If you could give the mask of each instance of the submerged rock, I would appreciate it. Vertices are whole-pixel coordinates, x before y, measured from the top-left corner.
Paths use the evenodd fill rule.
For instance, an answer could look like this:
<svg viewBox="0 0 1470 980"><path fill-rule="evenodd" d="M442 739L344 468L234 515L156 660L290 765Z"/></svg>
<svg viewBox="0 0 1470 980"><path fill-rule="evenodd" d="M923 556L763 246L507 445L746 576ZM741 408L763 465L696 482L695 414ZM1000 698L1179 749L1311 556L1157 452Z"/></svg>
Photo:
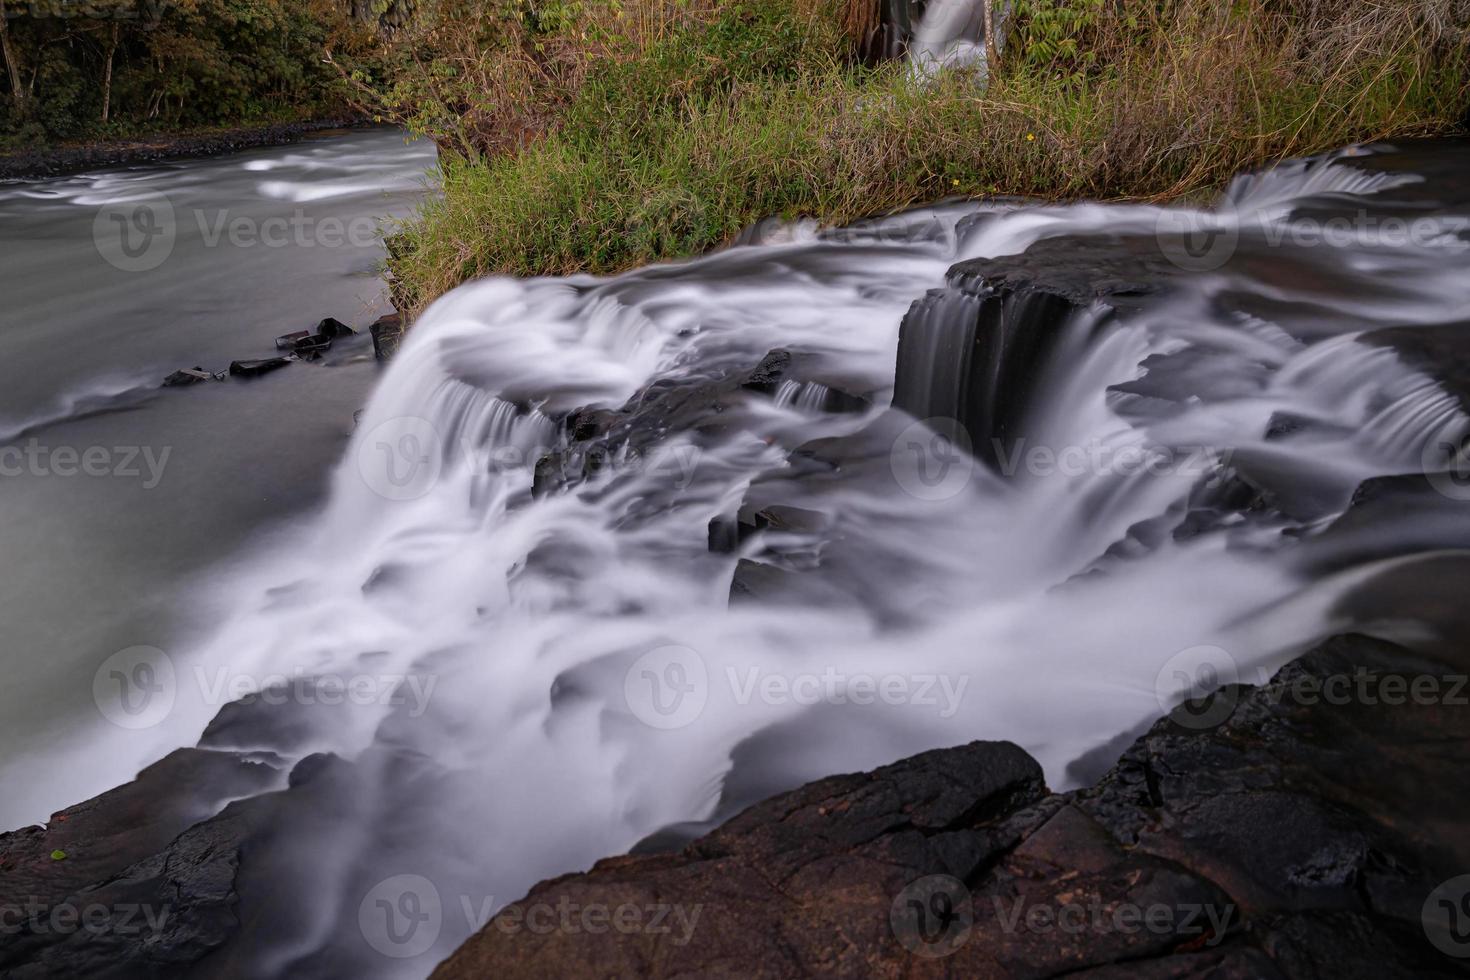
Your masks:
<svg viewBox="0 0 1470 980"><path fill-rule="evenodd" d="M214 375L197 366L191 369L183 369L174 372L164 379L161 387L186 387L201 382L212 380Z"/></svg>
<svg viewBox="0 0 1470 980"><path fill-rule="evenodd" d="M229 372L230 376L247 377L257 377L279 369L291 362L286 356L261 359L234 361L229 365Z"/></svg>

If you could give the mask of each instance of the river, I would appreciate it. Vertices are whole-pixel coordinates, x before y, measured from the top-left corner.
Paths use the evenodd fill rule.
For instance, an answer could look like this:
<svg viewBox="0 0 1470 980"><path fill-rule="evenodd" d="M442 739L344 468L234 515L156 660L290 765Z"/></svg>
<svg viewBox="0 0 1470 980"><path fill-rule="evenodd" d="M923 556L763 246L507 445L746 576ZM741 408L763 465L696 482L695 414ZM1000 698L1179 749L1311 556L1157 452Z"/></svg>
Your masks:
<svg viewBox="0 0 1470 980"><path fill-rule="evenodd" d="M120 649L143 645L172 649L220 614L195 583L219 562L273 535L290 535L292 521L316 507L378 372L365 337L325 364L300 364L258 379L160 391L160 381L182 367L224 371L232 360L274 355L274 338L331 316L361 328L386 309L377 225L408 214L427 187L433 147L386 129L317 136L296 144L212 159L125 168L45 181L0 183L0 441L31 454L11 457L0 485L1 622L5 624L6 682L0 689L0 737L8 747L0 764L0 826L20 826L126 779L152 751L99 737L112 730L98 713L91 689L97 666ZM168 202L171 232L134 261L118 252L109 216L136 202ZM91 475L79 464L91 449Z"/></svg>
<svg viewBox="0 0 1470 980"><path fill-rule="evenodd" d="M839 231L770 221L720 253L608 277L473 281L433 304L380 380L363 343L257 381L137 392L174 368L267 352L273 335L334 314L360 326L376 312L375 249L199 247L216 223L177 215L241 207L258 219L322 205L338 218L409 208L429 151L374 132L192 165L6 189L6 235L22 264L6 332L7 410L18 419L52 404L25 432L52 445L173 449L160 480L7 478L5 610L13 641L5 802L14 823L126 779L141 764L193 743L268 769L250 848L238 878L239 926L205 964L241 976L420 976L532 883L634 848L662 849L784 787L979 738L1013 740L1038 758L1054 788L1090 782L1159 713L1226 680L1260 681L1322 636L1355 627L1398 640L1432 635L1430 582L1400 577L1407 598L1387 611L1360 592L1434 550L1465 545L1461 447L1470 431L1463 402L1400 337L1459 339L1470 304L1464 270L1470 207L1460 142L1350 149L1238 179L1211 208L949 201ZM165 189L177 238L154 283L87 256L96 214L120 193ZM1363 515L1363 485L1416 477L1414 506ZM78 397L101 392L105 411L88 414Z"/></svg>

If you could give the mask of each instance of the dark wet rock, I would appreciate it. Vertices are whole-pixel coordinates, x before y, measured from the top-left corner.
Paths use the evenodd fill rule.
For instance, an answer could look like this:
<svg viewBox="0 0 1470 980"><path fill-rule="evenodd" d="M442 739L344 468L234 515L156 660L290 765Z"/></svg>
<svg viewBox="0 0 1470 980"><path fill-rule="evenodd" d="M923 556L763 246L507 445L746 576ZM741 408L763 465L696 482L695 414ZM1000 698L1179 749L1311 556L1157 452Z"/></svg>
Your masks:
<svg viewBox="0 0 1470 980"><path fill-rule="evenodd" d="M183 369L174 372L164 379L162 387L185 387L202 382L212 380L214 375L197 366L191 369Z"/></svg>
<svg viewBox="0 0 1470 980"><path fill-rule="evenodd" d="M1463 410L1470 413L1470 320L1455 323L1427 326L1406 326L1372 331L1360 338L1366 343L1392 348L1405 363L1431 377L1459 400Z"/></svg>
<svg viewBox="0 0 1470 980"><path fill-rule="evenodd" d="M773 395L790 368L792 359L791 351L777 349L769 352L742 383L742 387L751 390Z"/></svg>
<svg viewBox="0 0 1470 980"><path fill-rule="evenodd" d="M1421 906L1436 885L1470 867L1470 840L1461 803L1470 786L1470 710L1450 704L1394 703L1361 696L1342 702L1320 696L1338 677L1455 677L1470 666L1470 653L1443 661L1361 635L1333 638L1292 663L1262 687L1231 686L1202 706L1183 706L1137 739L1094 787L1067 794L1046 793L1036 762L1008 743L979 743L927 753L869 773L827 778L755 805L679 851L613 858L535 887L442 964L434 977L692 976L1215 977L1394 977L1463 975L1463 964L1431 947L1420 923ZM532 932L510 926L529 906L568 901L582 907L662 904L698 917L683 943L680 932ZM932 875L958 879L953 905L934 901ZM935 914L926 925L916 922L914 908Z"/></svg>
<svg viewBox="0 0 1470 980"><path fill-rule="evenodd" d="M1048 355L1071 323L1087 308L1068 294L1030 283L989 285L978 276L962 272L963 264L950 271L950 287L933 291L913 304L901 326L892 406L926 422L941 435L969 448L977 457L995 466L1024 434L1022 428Z"/></svg>
<svg viewBox="0 0 1470 980"><path fill-rule="evenodd" d="M1194 400L1223 401L1254 396L1264 391L1272 373L1265 364L1200 346L1190 346L1174 353L1151 355L1143 360L1144 375L1136 380L1109 386L1109 405L1122 416L1134 421L1148 421L1177 414L1180 405Z"/></svg>
<svg viewBox="0 0 1470 980"><path fill-rule="evenodd" d="M250 378L260 376L282 368L289 364L290 360L284 357L274 357L272 358L232 361L229 367L229 374L233 376Z"/></svg>
<svg viewBox="0 0 1470 980"><path fill-rule="evenodd" d="M1093 786L1069 793L1048 793L1037 763L1015 745L993 741L928 752L871 772L828 777L747 807L714 829L688 824L652 837L634 853L539 885L453 954L436 977L921 975L967 977L1404 977L1464 975L1426 940L1418 918L1429 892L1470 865L1463 801L1470 788L1470 713L1450 688L1470 669L1470 653L1458 642L1428 655L1357 634L1333 638L1292 663L1259 689L1235 684L1152 725ZM314 839L363 803L354 766L331 754L307 755L285 774L224 751L182 750L145 771L137 780L34 828L0 836L0 888L45 908L106 909L96 931L23 929L0 934L0 972L16 977L214 975L249 969L258 937L291 933L290 906L279 901L278 882L309 873L310 856L283 834L309 819ZM668 930L533 931L505 927L530 904L665 909ZM913 908L942 912L925 886L957 879L960 919L916 924ZM246 704L212 725L207 740L222 741L255 709ZM331 975L333 964L309 957L293 966L302 975ZM1438 699L1405 697L1426 677L1440 682ZM1335 698L1337 678L1356 694ZM1435 580L1464 581L1442 569Z"/></svg>
<svg viewBox="0 0 1470 980"><path fill-rule="evenodd" d="M308 341L313 337L310 330L300 330L278 336L274 342L278 350L291 351L296 349L297 345Z"/></svg>
<svg viewBox="0 0 1470 980"><path fill-rule="evenodd" d="M164 975L199 959L226 938L233 928L233 881L240 843L247 836L243 804L232 804L216 817L213 813L229 800L274 789L282 783L282 774L273 767L231 753L182 748L145 770L133 781L55 815L46 827L30 827L0 836L0 906L12 913L0 935L0 975L11 977L101 976L120 977Z"/></svg>
<svg viewBox="0 0 1470 980"><path fill-rule="evenodd" d="M1084 236L1057 236L1042 238L1019 254L968 260L955 265L948 274L953 286L975 292L982 283L998 290L1024 288L1043 290L1082 307L1100 299L1120 308L1130 306L1129 297L1143 297L1160 292L1172 278L1180 275L1183 269L1167 257L1159 236L1092 234Z"/></svg>
<svg viewBox="0 0 1470 980"><path fill-rule="evenodd" d="M631 468L642 465L676 469L681 461L669 455L660 442L669 431L691 432L697 449L717 444L738 427L734 420L753 397L773 397L783 383L798 381L822 384L828 389L821 408L825 411L852 411L867 407L867 400L838 388L839 380L830 379L818 358L774 349L752 367L747 359L723 359L701 374L679 378L663 378L651 383L618 409L580 408L569 413L563 421L565 445L537 460L532 491L537 497L581 485L619 461Z"/></svg>
<svg viewBox="0 0 1470 980"><path fill-rule="evenodd" d="M395 312L380 317L369 326L369 331L373 341L375 357L379 360L387 360L396 353L400 344L404 326L401 314Z"/></svg>
<svg viewBox="0 0 1470 980"><path fill-rule="evenodd" d="M1314 427L1318 424L1316 420L1290 412L1277 411L1272 413L1268 421L1264 437L1266 441L1276 441L1287 438Z"/></svg>
<svg viewBox="0 0 1470 980"><path fill-rule="evenodd" d="M1304 543L1301 564L1318 574L1382 559L1452 548L1470 548L1470 492L1459 474L1445 473L1412 473L1371 478L1362 482L1355 490L1345 508L1327 526Z"/></svg>
<svg viewBox="0 0 1470 980"><path fill-rule="evenodd" d="M321 320L315 328L315 334L328 339L334 339L351 336L355 333L351 327L333 317L328 317Z"/></svg>
<svg viewBox="0 0 1470 980"><path fill-rule="evenodd" d="M293 353L305 359L314 359L330 350L334 340L354 336L355 332L349 326L334 318L329 317L320 321L314 330L300 330L278 336L275 341L277 349ZM379 322L389 318L384 316ZM376 346L377 334L374 334Z"/></svg>

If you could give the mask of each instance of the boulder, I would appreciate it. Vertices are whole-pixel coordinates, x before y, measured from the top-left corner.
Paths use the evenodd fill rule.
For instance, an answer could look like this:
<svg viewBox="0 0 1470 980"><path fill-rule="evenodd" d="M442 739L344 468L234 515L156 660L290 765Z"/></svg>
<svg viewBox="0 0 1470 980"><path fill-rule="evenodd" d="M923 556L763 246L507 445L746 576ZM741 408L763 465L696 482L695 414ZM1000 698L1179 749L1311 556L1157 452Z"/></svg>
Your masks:
<svg viewBox="0 0 1470 980"><path fill-rule="evenodd" d="M1201 705L1183 706L1148 730L1094 787L1068 793L1048 793L1035 760L1012 744L982 742L930 752L868 773L831 777L760 803L675 853L622 856L537 886L468 941L434 973L437 980L487 977L667 976L1182 977L1418 977L1463 975L1465 961L1440 952L1421 919L1434 888L1470 868L1470 835L1461 802L1470 786L1470 712L1451 704L1392 703L1375 697L1323 698L1337 677L1458 677L1466 668L1361 635L1344 635L1308 652L1261 687L1231 686ZM667 929L528 931L534 908L666 909Z"/></svg>

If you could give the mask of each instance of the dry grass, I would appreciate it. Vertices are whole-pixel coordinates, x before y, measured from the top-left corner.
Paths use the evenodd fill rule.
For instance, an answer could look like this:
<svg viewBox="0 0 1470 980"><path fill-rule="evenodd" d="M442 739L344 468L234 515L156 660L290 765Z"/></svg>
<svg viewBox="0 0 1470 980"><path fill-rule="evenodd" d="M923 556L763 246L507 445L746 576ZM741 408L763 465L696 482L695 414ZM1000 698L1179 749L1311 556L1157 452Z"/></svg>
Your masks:
<svg viewBox="0 0 1470 980"><path fill-rule="evenodd" d="M987 91L959 74L919 88L898 65L871 71L851 64L836 10L818 17L813 0L791 0L800 6L756 17L701 9L690 21L662 19L666 4L649 2L624 41L607 41L554 110L538 102L540 137L506 153L445 159L445 192L397 242L391 266L401 301L412 311L469 277L604 272L718 247L760 217L805 215L836 224L952 194L1157 199L1219 186L1240 170L1353 142L1446 131L1462 118L1467 102L1465 42L1449 0L1406 6L1381 0L1177 0L1149 7L1148 22L1127 19L1128 5L1110 7L1088 30L1096 59L1089 70L1030 65L1013 49ZM518 105L497 104L496 113L521 111Z"/></svg>

